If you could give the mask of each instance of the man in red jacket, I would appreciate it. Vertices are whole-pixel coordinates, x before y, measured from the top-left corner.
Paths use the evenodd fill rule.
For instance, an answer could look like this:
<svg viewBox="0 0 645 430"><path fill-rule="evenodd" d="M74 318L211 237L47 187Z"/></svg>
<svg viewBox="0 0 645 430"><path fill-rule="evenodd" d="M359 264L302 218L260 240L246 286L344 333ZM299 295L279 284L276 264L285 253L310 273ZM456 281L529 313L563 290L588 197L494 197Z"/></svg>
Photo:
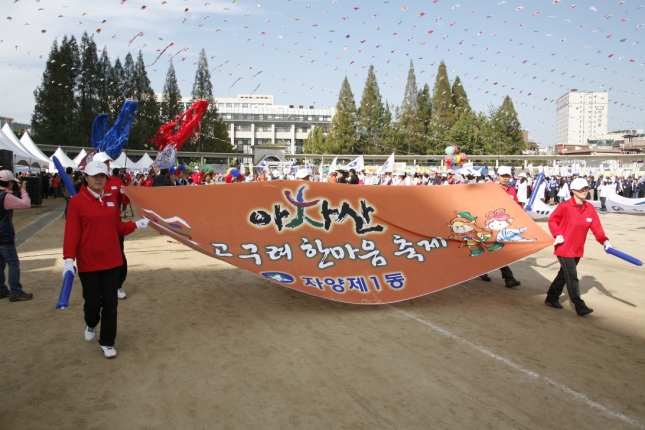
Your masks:
<svg viewBox="0 0 645 430"><path fill-rule="evenodd" d="M514 202L521 206L518 200L515 187L509 186L509 184L512 174L511 168L507 166L499 166L497 174L497 182L504 190ZM521 285L520 281L515 279L512 271L508 265L500 268L506 287L511 288L516 287ZM492 281L488 274L480 275L480 279L487 282ZM493 251L500 248L490 249L488 250Z"/></svg>
<svg viewBox="0 0 645 430"><path fill-rule="evenodd" d="M119 209L130 204L130 200L124 192L123 187L123 183L121 179L118 175L108 176L104 189L104 201L112 201ZM127 275L128 266L126 257L124 253L124 236L119 235L119 238L123 263L120 270L119 279L118 298L123 299L128 298L122 287ZM94 155L93 161L99 161L104 163L110 172L110 163L114 161L111 157L104 152L101 152Z"/></svg>
<svg viewBox="0 0 645 430"><path fill-rule="evenodd" d="M580 297L579 284L577 273L577 265L584 252L584 246L588 232L590 229L599 243L603 244L606 249L611 247L594 206L586 202L589 186L584 178L576 178L569 186L574 197L558 205L549 218L548 223L551 234L555 237L555 248L554 253L557 257L561 267L556 277L553 281L549 289L544 303L548 306L558 309L562 309L559 299L565 284L571 301L574 305L578 316L584 316L593 312Z"/></svg>

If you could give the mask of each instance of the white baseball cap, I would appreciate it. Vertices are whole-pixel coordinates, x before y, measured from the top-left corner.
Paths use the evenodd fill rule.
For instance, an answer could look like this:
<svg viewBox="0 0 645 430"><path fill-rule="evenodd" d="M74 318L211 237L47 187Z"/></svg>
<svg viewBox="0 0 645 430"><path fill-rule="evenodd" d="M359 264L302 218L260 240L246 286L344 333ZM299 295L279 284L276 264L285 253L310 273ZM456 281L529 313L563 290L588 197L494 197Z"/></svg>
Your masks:
<svg viewBox="0 0 645 430"><path fill-rule="evenodd" d="M97 161L93 160L85 165L84 173L90 176L94 176L100 174L104 174L108 177L108 169L106 164L101 161Z"/></svg>
<svg viewBox="0 0 645 430"><path fill-rule="evenodd" d="M106 162L106 161L113 162L115 161L105 152L101 152L96 154L93 157L93 161Z"/></svg>
<svg viewBox="0 0 645 430"><path fill-rule="evenodd" d="M15 177L13 173L9 170L3 170L1 171L0 172L0 181L7 182L14 181L20 184L20 180Z"/></svg>
<svg viewBox="0 0 645 430"><path fill-rule="evenodd" d="M498 176L505 175L512 175L511 168L507 166L502 166L498 168L497 174Z"/></svg>
<svg viewBox="0 0 645 430"><path fill-rule="evenodd" d="M584 178L578 178L572 181L570 186L571 190L580 190L584 188L589 186L587 182Z"/></svg>
<svg viewBox="0 0 645 430"><path fill-rule="evenodd" d="M295 175L295 178L298 179L303 179L310 175L309 171L307 169L303 168L299 169L298 169Z"/></svg>

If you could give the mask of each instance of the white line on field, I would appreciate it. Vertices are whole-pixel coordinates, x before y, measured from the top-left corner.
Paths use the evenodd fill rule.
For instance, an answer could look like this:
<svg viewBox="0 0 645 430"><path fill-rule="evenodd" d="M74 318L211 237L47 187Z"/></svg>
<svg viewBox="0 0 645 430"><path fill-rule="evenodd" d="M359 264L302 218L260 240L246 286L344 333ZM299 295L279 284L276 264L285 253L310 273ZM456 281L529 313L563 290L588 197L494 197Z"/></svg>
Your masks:
<svg viewBox="0 0 645 430"><path fill-rule="evenodd" d="M645 429L645 427L637 421L627 416L614 412L608 408L596 402L590 398L544 376L524 368L508 359L496 354L485 348L472 342L455 335L448 331L435 325L431 322L423 319L413 313L409 312L390 306L394 310L399 313L428 327L447 337L472 348L488 356L505 364L513 369L521 372L533 378L540 379L560 390L587 404L589 406L612 418L617 418L634 426L641 429Z"/></svg>

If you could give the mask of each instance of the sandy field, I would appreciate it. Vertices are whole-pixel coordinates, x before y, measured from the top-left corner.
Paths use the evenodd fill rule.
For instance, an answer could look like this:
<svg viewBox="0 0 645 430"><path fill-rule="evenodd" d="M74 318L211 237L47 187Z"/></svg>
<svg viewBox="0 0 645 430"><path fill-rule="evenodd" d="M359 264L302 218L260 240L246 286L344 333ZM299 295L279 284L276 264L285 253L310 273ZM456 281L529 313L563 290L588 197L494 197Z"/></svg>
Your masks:
<svg viewBox="0 0 645 430"><path fill-rule="evenodd" d="M80 281L75 281L68 310L54 310L61 288L63 220L59 217L19 246L24 289L36 296L31 302L0 301L0 429L585 429L645 429L645 306L644 269L605 254L591 236L579 268L583 298L596 312L585 318L577 317L565 295L561 300L565 308L557 311L542 304L549 285L559 267L550 247L511 266L522 285L515 289L504 288L499 272L491 273L492 283L473 280L437 293L395 305L370 307L335 303L290 290L184 247L151 229L136 232L125 240L130 273L124 287L129 297L119 303L117 359L105 360L97 342L85 342ZM611 214L601 218L614 247L644 260L645 217ZM27 226L65 202L48 199L42 207L14 213L17 231Z"/></svg>

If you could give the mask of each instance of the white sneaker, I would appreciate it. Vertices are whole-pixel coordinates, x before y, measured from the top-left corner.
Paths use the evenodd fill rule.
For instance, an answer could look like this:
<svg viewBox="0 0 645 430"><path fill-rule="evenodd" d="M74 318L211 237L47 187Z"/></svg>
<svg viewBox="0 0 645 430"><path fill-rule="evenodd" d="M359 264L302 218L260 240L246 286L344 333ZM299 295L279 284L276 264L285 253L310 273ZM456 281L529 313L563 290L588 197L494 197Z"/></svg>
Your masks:
<svg viewBox="0 0 645 430"><path fill-rule="evenodd" d="M96 328L91 328L88 326L86 326L85 333L85 340L87 341L91 341L95 338L96 332Z"/></svg>
<svg viewBox="0 0 645 430"><path fill-rule="evenodd" d="M123 299L127 298L127 296L123 289L121 288L119 288L118 291L118 297L119 299Z"/></svg>
<svg viewBox="0 0 645 430"><path fill-rule="evenodd" d="M100 347L103 352L105 357L109 359L113 358L117 356L117 352L113 347L109 346L104 346L100 345Z"/></svg>

